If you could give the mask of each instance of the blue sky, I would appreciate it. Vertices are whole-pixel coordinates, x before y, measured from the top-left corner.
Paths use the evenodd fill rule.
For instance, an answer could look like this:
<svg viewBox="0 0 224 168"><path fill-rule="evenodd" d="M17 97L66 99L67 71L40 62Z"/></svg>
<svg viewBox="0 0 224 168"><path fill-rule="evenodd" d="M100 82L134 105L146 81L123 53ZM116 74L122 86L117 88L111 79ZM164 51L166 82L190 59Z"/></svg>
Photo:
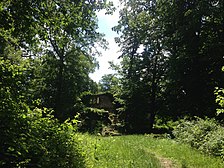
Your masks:
<svg viewBox="0 0 224 168"><path fill-rule="evenodd" d="M112 27L116 26L118 24L119 16L119 9L118 9L112 14L114 15L105 15L105 11L103 10L99 12L97 14L99 22L98 21L99 26L99 30L98 31L105 34L105 37L104 37L108 42L109 43L108 50L99 49L100 52L101 50L102 56L98 57L97 58L97 59L99 63L99 69L98 69L94 72L96 73L90 74L90 76L94 81L98 82L104 74L109 74L114 72L110 69L109 70L109 65L108 61L114 61L115 63L119 63L119 60L117 59L120 54L119 52L118 54L119 48L118 46L113 39L119 35L117 33L112 31ZM114 4L116 8L119 4L119 0L110 0L114 2Z"/></svg>

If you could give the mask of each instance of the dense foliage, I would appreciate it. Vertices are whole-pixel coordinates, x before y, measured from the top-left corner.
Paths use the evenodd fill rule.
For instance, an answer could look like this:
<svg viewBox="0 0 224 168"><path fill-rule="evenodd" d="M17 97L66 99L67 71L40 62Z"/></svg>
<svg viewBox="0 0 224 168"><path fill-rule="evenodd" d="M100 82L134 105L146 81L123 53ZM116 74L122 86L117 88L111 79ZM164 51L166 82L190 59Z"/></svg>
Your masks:
<svg viewBox="0 0 224 168"><path fill-rule="evenodd" d="M224 158L224 127L223 127L217 123L214 119L206 119L204 120L199 118L196 120L191 120L193 121L185 120L181 121L180 123L173 131L174 135L179 142L190 144L191 146L200 150L206 153L210 154Z"/></svg>
<svg viewBox="0 0 224 168"><path fill-rule="evenodd" d="M31 99L41 99L41 104L42 106L54 109L55 113L54 115L62 121L69 117L72 117L79 109L78 101L81 93L84 91L93 90L95 86L89 77L88 74L93 71L96 66L96 62L94 57L98 52L96 48L96 45L104 46L104 41L101 34L97 32L97 27L98 29L96 12L108 6L104 1L100 2L90 1L77 1L77 2L69 0L63 1L26 1L21 0L17 1L9 1L1 2L1 28L1 52L5 51L3 46L7 46L7 43L14 43L17 49L21 49L23 59L29 60L32 66L32 70L29 75L29 80L32 80L32 87L30 88Z"/></svg>
<svg viewBox="0 0 224 168"><path fill-rule="evenodd" d="M12 115L5 116L3 120L1 119L6 124L1 124L1 150L0 148L1 155L1 159L0 166L3 167L61 167L67 168L70 167L85 167L85 160L80 146L75 135L75 127L68 123L60 124L57 120L53 119L53 116L49 115L47 110L36 109L32 111L27 108L18 106L17 108L10 109L17 113L16 117ZM7 118L7 124L5 122Z"/></svg>
<svg viewBox="0 0 224 168"><path fill-rule="evenodd" d="M66 120L69 118L74 118L77 113L82 111L82 105L80 101L80 96L83 91L96 89L94 82L89 78L88 74L94 70L96 63L94 56L98 53L95 46L98 43L103 45L104 41L101 34L97 32L97 19L96 12L105 8L109 9L109 5L104 1L93 1L83 0L79 1L67 0L63 1L57 0L45 0L41 1L31 0L6 0L0 2L0 138L0 167L85 167L85 159L76 135L77 125L76 120Z"/></svg>
<svg viewBox="0 0 224 168"><path fill-rule="evenodd" d="M224 111L224 89L223 88L219 88L217 86L215 91L216 99L216 103L218 103L219 107L217 110L217 115L221 115L219 114L223 115ZM224 71L224 67L222 67L222 71Z"/></svg>
<svg viewBox="0 0 224 168"><path fill-rule="evenodd" d="M121 80L121 88L120 97L124 102L124 118L128 130L132 132L146 132L151 130L156 116L164 120L171 119L175 120L184 116L205 116L212 117L216 116L216 108L214 91L216 87L222 87L224 80L221 68L224 64L223 59L224 47L223 12L224 2L219 0L197 1L191 0L187 1L183 0L177 1L155 0L146 1L144 0L138 1L131 0L127 1L122 1L123 7L120 12L120 20L118 25L113 29L121 34L116 40L122 50L120 70L118 70L118 75Z"/></svg>
<svg viewBox="0 0 224 168"><path fill-rule="evenodd" d="M27 91L25 86L28 86L29 82L27 79L27 72L29 72L29 66L27 60L18 59L20 52L16 52L12 50L7 50L8 54L11 58L1 58L0 63L0 72L3 78L1 80L0 85L1 89L0 114L0 133L1 137L0 144L0 167L67 167L84 167L85 165L84 158L81 150L75 135L76 127L69 123L60 124L50 113L52 112L46 108L42 110L37 108L31 110L30 107L25 103Z"/></svg>

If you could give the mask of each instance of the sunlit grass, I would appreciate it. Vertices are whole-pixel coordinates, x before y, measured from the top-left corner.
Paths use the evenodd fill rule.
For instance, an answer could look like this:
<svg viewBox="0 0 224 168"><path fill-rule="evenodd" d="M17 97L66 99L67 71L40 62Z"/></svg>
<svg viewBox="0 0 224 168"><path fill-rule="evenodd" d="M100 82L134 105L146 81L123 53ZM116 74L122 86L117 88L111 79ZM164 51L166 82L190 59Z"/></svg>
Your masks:
<svg viewBox="0 0 224 168"><path fill-rule="evenodd" d="M124 136L118 137L98 137L92 136L87 138L86 136L85 136L86 150L87 150L88 162L90 167L99 168L161 168L159 161L155 156L140 146L139 145L133 146L134 144L133 140L128 138Z"/></svg>
<svg viewBox="0 0 224 168"><path fill-rule="evenodd" d="M155 139L150 136L130 136L132 137L134 143L134 141L145 145L143 146L150 152L154 153L158 156L160 156L171 159L172 161L178 165L178 167L197 168L222 168L224 167L224 163L222 159L220 158L206 155L194 149L193 149L187 145L178 143L173 140L165 139Z"/></svg>
<svg viewBox="0 0 224 168"><path fill-rule="evenodd" d="M85 147L87 158L87 162L89 167L100 168L148 168L157 168L161 167L158 158L165 158L172 161L173 167L188 168L223 168L224 164L221 158L214 157L205 155L196 150L192 149L187 145L180 144L172 140L166 139L156 139L149 135L133 135L127 136L107 137L93 136L87 135L83 135L83 144Z"/></svg>

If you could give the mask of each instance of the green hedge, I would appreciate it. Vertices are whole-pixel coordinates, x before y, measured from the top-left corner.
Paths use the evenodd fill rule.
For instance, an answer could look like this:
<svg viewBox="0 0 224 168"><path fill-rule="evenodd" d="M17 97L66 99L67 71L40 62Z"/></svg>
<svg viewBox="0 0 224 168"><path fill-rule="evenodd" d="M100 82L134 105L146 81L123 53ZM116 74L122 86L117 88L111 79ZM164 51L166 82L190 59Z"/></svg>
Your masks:
<svg viewBox="0 0 224 168"><path fill-rule="evenodd" d="M189 120L182 120L178 126L174 129L173 133L177 141L178 141L189 144L193 147L198 149L206 153L211 154L217 156L221 156L224 160L224 127L223 127L216 122L215 119L202 119L198 118L197 120L187 121Z"/></svg>

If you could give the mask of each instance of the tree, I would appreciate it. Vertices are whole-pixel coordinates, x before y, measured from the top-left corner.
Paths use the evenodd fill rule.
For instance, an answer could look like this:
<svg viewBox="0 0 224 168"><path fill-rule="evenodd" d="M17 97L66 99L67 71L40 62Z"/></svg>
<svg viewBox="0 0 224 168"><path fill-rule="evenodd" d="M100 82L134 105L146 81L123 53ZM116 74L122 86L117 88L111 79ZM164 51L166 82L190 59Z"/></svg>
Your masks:
<svg viewBox="0 0 224 168"><path fill-rule="evenodd" d="M69 114L59 114L63 111L70 112L72 107L79 103L78 96L83 90L91 89L93 82L89 80L88 73L93 70L95 63L93 56L94 52L90 52L95 42L101 41L101 35L95 31L97 27L95 15L96 10L100 10L104 5L95 1L73 1L45 0L41 1L31 0L5 0L0 2L0 138L0 167L85 167L85 162L76 138L74 124L67 121L62 124L49 113L52 111L45 108L39 109L36 106L42 107L47 106L56 110L56 115L62 122ZM50 104L52 98L63 107L58 107L58 104ZM38 98L42 98L41 105L33 102ZM50 91L46 94L45 95L45 91Z"/></svg>
<svg viewBox="0 0 224 168"><path fill-rule="evenodd" d="M85 167L85 160L80 150L75 133L75 128L72 124L68 122L61 124L50 114L50 110L44 108L43 110L36 108L31 110L27 104L26 104L29 86L29 78L30 62L21 58L22 52L14 47L7 44L4 51L0 56L0 72L1 76L0 81L0 135L0 167L65 167Z"/></svg>
<svg viewBox="0 0 224 168"><path fill-rule="evenodd" d="M122 53L121 57L123 61L121 65L122 71L120 75L122 78L122 86L123 92L121 97L125 100L126 108L125 112L127 121L129 126L138 130L151 130L153 123L155 114L159 114L161 117L165 116L173 119L177 119L186 115L191 116L214 116L216 106L213 91L216 86L221 86L223 82L223 76L219 70L223 65L223 56L224 50L223 35L223 1L214 0L204 1L205 0L197 1L186 0L174 1L157 0L146 1L142 0L137 2L132 1L123 1L124 8L120 12L120 20L118 25L113 29L122 34L116 40L120 45ZM144 128L147 124L148 128Z"/></svg>
<svg viewBox="0 0 224 168"><path fill-rule="evenodd" d="M53 65L49 70L54 73L53 78L46 78L50 83L43 92L44 94L46 90L51 90L50 94L51 98L48 99L49 95L45 96L44 104L48 107L53 107L56 113L54 114L59 118L64 119L70 116L74 115L74 105L75 105L80 94L89 87L85 88L82 86L88 86L89 79L88 75L94 68L94 58L90 55L95 55L91 51L97 41L101 40L101 35L96 32L97 26L96 17L95 13L98 7L95 1L80 1L77 3L70 3L68 1L57 3L52 2L52 5L46 5L45 13L47 11L51 18L46 21L44 21L45 16L41 16L40 22L43 39L46 44L50 44L51 50L48 50L46 54L49 58L45 61L50 61L48 65ZM52 71L55 67L57 71ZM51 85L53 81L54 85ZM72 112L73 114L68 114Z"/></svg>
<svg viewBox="0 0 224 168"><path fill-rule="evenodd" d="M37 96L34 98L41 98L44 106L55 109L55 116L63 120L72 115L71 112L74 112L74 108L80 94L84 90L89 89L91 82L88 74L94 70L96 62L93 56L98 53L96 50L96 43L100 43L103 47L105 42L102 38L102 35L97 32L97 22L96 11L106 8L109 10L110 6L104 1L93 1L83 0L79 1L67 0L63 1L55 0L32 1L21 0L17 1L7 1L1 3L1 14L2 20L1 28L7 33L5 30L11 30L10 35L18 39L17 46L22 49L24 54L22 56L30 59L33 63L33 83L32 94Z"/></svg>
<svg viewBox="0 0 224 168"><path fill-rule="evenodd" d="M223 47L224 43L223 42L223 1L183 1L166 1L160 0L161 10L161 19L164 24L164 28L165 44L170 54L169 63L169 71L168 78L169 83L167 86L167 102L171 115L176 116L186 115L203 117L204 115L209 116L214 116L214 112L216 107L214 103L215 98L213 94L214 87L222 85L223 81L223 78L220 70L224 62L222 56L224 52Z"/></svg>
<svg viewBox="0 0 224 168"><path fill-rule="evenodd" d="M116 91L116 86L117 88L119 84L119 80L116 76L116 74L105 74L107 75L103 75L102 78L99 83L100 89L100 91L105 92L112 92L112 93Z"/></svg>
<svg viewBox="0 0 224 168"><path fill-rule="evenodd" d="M163 86L165 83L166 63L167 59L166 55L166 51L163 47L163 37L160 31L163 25L159 22L159 18L156 1L129 1L124 3L124 8L121 12L121 20L119 21L119 25L114 28L117 31L122 33L121 37L116 39L122 49L122 69L123 71L120 75L122 76L123 94L121 97L125 100L126 104L125 114L126 121L130 131L135 132L147 132L152 130L155 117L162 105L158 103L162 101Z"/></svg>

